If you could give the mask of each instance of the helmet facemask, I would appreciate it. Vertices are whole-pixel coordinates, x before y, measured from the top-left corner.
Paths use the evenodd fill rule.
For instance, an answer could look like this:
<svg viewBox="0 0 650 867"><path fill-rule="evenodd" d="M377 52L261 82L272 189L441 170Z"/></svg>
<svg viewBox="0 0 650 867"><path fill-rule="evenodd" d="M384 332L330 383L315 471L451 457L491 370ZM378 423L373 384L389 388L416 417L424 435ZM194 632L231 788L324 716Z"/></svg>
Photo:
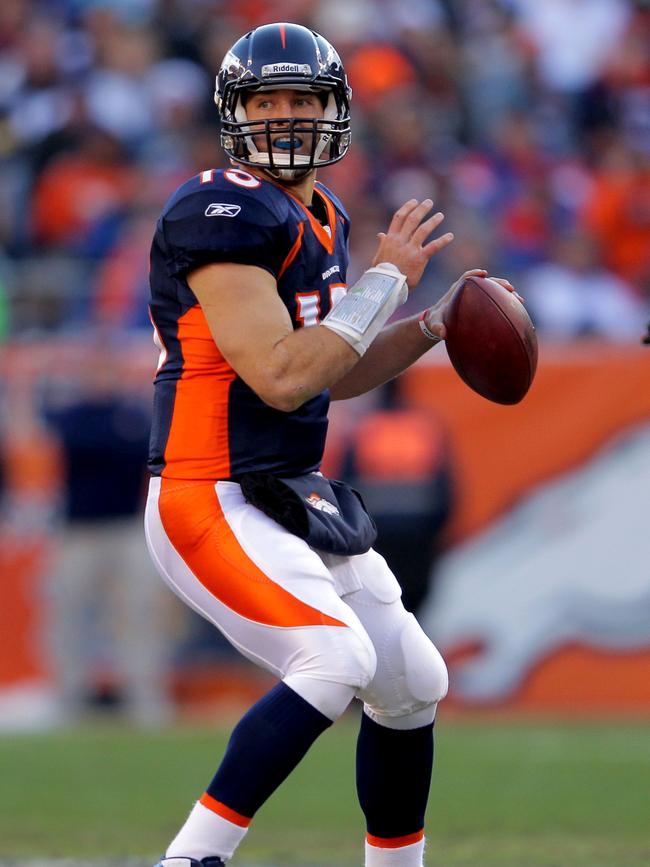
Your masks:
<svg viewBox="0 0 650 867"><path fill-rule="evenodd" d="M244 164L262 168L273 177L283 180L299 180L314 169L338 161L348 149L350 137L349 119L338 104L334 89L307 87L290 83L271 87L231 88L231 99L223 107L221 138L222 146L233 159ZM327 94L322 118L284 117L249 120L245 105L246 97L254 93L283 88L317 93L321 98Z"/></svg>

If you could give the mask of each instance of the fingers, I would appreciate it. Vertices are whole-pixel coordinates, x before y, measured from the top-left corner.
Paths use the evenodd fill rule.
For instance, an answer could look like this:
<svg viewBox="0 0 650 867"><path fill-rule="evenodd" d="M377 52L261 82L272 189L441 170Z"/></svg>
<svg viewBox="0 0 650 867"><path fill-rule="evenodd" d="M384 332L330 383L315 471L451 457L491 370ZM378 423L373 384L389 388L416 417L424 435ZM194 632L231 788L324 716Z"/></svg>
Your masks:
<svg viewBox="0 0 650 867"><path fill-rule="evenodd" d="M438 238L434 239L422 248L424 255L428 258L442 250L451 243L454 239L453 233L449 232Z"/></svg>
<svg viewBox="0 0 650 867"><path fill-rule="evenodd" d="M433 206L433 201L428 198L419 203L414 199L409 200L395 213L387 234L399 236L403 241L421 250L424 255L429 258L447 246L454 238L453 233L449 232L423 246L426 240L445 218L443 212L438 212L427 219L424 219ZM380 241L386 236L383 232L378 236Z"/></svg>
<svg viewBox="0 0 650 867"><path fill-rule="evenodd" d="M444 219L442 212L438 212L420 224L413 233L412 240L416 245L421 246L423 245L429 235L437 228Z"/></svg>
<svg viewBox="0 0 650 867"><path fill-rule="evenodd" d="M441 223L444 219L444 213L438 212L431 217L420 224L413 233L411 240L416 246L421 247L424 255L429 258L443 249L455 239L453 233L448 232L441 236L434 239L424 246L422 246L427 238Z"/></svg>
<svg viewBox="0 0 650 867"><path fill-rule="evenodd" d="M404 240L413 240L414 233L418 228L424 219L431 210L433 206L433 201L427 198L410 211L404 220L401 231Z"/></svg>
<svg viewBox="0 0 650 867"><path fill-rule="evenodd" d="M491 277L492 281L499 283L511 292L516 292L514 287L507 278L501 278Z"/></svg>
<svg viewBox="0 0 650 867"><path fill-rule="evenodd" d="M417 199L410 199L395 212L388 230L388 234L399 233L403 226L406 219L418 205Z"/></svg>
<svg viewBox="0 0 650 867"><path fill-rule="evenodd" d="M512 284L505 278L497 278L493 277L489 278L500 284L515 296L520 302L524 303L524 298L517 292Z"/></svg>
<svg viewBox="0 0 650 867"><path fill-rule="evenodd" d="M388 232L390 234L399 234L404 236L405 240L409 240L424 218L433 207L433 201L428 198L419 203L415 198L410 200L400 207L393 217Z"/></svg>
<svg viewBox="0 0 650 867"><path fill-rule="evenodd" d="M449 296L453 295L458 288L469 278L473 276L487 277L488 272L484 269L470 269L462 274L452 285L448 291Z"/></svg>
<svg viewBox="0 0 650 867"><path fill-rule="evenodd" d="M459 282L463 282L470 277L474 276L487 277L488 273L486 269L471 269L463 273L461 277Z"/></svg>

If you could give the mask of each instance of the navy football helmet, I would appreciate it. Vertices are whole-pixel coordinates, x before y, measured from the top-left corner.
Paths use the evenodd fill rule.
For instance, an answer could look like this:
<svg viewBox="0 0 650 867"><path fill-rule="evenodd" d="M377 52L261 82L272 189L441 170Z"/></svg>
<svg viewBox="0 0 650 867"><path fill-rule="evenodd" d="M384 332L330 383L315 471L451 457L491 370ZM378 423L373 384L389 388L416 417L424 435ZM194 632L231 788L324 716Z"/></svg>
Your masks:
<svg viewBox="0 0 650 867"><path fill-rule="evenodd" d="M315 168L337 162L346 154L350 141L350 109L351 89L338 53L325 38L303 26L290 23L277 23L258 27L241 37L226 54L216 78L215 102L221 117L221 142L227 154L235 161L251 166L261 167L275 178L298 180ZM318 93L324 106L324 118L275 118L251 121L247 117L245 104L248 93L280 89L282 88ZM283 134L282 153L273 152L272 135L277 141L279 132ZM266 150L260 150L254 141L265 136ZM299 152L310 140L309 153Z"/></svg>

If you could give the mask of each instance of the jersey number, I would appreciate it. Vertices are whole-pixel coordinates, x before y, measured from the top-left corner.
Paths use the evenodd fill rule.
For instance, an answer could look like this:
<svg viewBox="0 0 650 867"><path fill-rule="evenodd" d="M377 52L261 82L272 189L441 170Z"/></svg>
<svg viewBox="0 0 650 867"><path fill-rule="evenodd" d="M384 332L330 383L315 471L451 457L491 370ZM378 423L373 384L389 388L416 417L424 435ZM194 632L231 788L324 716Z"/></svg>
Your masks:
<svg viewBox="0 0 650 867"><path fill-rule="evenodd" d="M319 324L320 320L320 293L316 291L310 292L296 293L296 319L301 327L310 327ZM329 284L330 300L330 309L346 294L346 284Z"/></svg>
<svg viewBox="0 0 650 867"><path fill-rule="evenodd" d="M250 173L238 168L229 168L223 172L223 177L230 182L237 186L249 189L254 189L261 186L261 180ZM200 172L200 181L201 185L213 183L215 179L215 170L211 169Z"/></svg>

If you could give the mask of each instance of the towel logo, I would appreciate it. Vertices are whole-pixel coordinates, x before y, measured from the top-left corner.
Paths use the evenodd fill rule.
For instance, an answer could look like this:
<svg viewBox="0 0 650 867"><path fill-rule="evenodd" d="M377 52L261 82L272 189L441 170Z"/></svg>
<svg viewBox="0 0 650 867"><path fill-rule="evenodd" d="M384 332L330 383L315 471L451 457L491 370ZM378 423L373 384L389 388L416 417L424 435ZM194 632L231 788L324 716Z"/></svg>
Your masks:
<svg viewBox="0 0 650 867"><path fill-rule="evenodd" d="M323 498L317 492L312 492L305 499L308 504L317 510L329 514L340 516L339 509L331 503Z"/></svg>

